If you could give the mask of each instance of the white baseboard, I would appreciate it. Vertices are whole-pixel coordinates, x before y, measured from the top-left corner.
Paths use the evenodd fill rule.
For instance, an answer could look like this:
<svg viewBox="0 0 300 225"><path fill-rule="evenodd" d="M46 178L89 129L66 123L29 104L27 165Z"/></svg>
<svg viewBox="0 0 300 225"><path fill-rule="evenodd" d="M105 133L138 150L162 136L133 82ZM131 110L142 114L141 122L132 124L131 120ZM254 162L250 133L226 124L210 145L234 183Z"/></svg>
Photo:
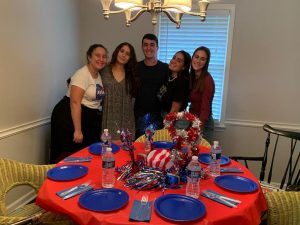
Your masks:
<svg viewBox="0 0 300 225"><path fill-rule="evenodd" d="M0 140L17 134L35 128L49 124L51 119L49 118L51 117L46 117L44 118L26 123L9 128L8 129L0 130Z"/></svg>
<svg viewBox="0 0 300 225"><path fill-rule="evenodd" d="M225 122L226 125L237 126L247 127L251 127L262 128L264 124L268 124L273 127L276 128L289 130L300 131L300 124L281 123L279 122L263 121L247 120L231 119L227 119Z"/></svg>
<svg viewBox="0 0 300 225"><path fill-rule="evenodd" d="M24 195L22 197L11 203L7 206L8 210L8 212L11 212L18 208L23 206L34 200L36 197L36 192L35 190L31 190L31 191Z"/></svg>

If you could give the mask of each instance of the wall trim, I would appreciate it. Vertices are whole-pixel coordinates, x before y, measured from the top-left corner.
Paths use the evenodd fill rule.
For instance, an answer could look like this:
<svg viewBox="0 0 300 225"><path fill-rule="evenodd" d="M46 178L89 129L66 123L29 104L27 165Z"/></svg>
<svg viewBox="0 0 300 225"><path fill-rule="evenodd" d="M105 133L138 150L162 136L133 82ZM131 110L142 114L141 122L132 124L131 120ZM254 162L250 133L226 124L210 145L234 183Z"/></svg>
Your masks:
<svg viewBox="0 0 300 225"><path fill-rule="evenodd" d="M246 120L232 119L228 119L225 121L225 125L238 126L246 127L250 127L261 128L264 124L268 124L275 128L291 130L298 131L300 131L300 124L281 123L279 122L264 121Z"/></svg>
<svg viewBox="0 0 300 225"><path fill-rule="evenodd" d="M19 198L18 199L7 206L8 212L11 212L17 209L18 208L23 206L34 200L36 197L36 192L35 190L31 190L31 191Z"/></svg>
<svg viewBox="0 0 300 225"><path fill-rule="evenodd" d="M8 129L0 130L0 140L26 131L32 129L49 124L51 119L49 118L51 117L46 117L44 118L26 123L9 128Z"/></svg>

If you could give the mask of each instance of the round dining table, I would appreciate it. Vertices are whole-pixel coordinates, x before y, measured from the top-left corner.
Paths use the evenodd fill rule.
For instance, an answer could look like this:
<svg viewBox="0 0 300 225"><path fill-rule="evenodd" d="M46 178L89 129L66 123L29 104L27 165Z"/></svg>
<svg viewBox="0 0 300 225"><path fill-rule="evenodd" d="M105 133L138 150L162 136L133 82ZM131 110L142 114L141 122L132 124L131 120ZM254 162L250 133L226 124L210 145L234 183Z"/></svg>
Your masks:
<svg viewBox="0 0 300 225"><path fill-rule="evenodd" d="M122 208L113 211L103 212L92 211L81 207L79 203L80 194L66 200L59 197L57 192L85 182L90 180L95 190L101 188L102 162L101 156L92 154L87 147L73 154L72 157L86 157L91 156L92 160L88 162L71 163L62 161L57 164L57 166L68 165L83 165L89 169L85 176L69 181L57 181L47 178L40 189L36 199L36 204L47 210L57 213L67 215L75 222L81 225L114 225L139 224L151 224L155 225L166 224L188 224L211 225L236 225L240 224L247 225L259 225L261 220L261 216L267 209L267 204L264 195L257 179L249 170L242 165L232 160L226 165L221 167L239 167L243 172L238 174L226 173L227 174L243 176L255 182L258 186L258 190L248 193L243 193L230 191L216 185L213 178L209 177L200 181L200 191L209 189L232 198L242 201L236 208L231 208L200 195L198 200L202 202L205 207L205 214L201 218L194 221L189 221L179 222L164 218L157 213L154 206L155 200L164 195L171 194L176 194L185 195L185 184L181 184L182 188L161 190L162 189L152 190L143 190L139 191L125 187L123 181L116 179L115 188L125 191L129 196L129 200ZM151 210L151 220L148 222L142 222L132 221L129 219L134 200L141 200L144 194L148 194L148 201L153 203ZM130 156L128 151L121 149L115 153L116 167L120 167L130 161ZM135 150L133 154L144 153L143 144L138 142L134 144ZM200 145L200 153L208 153L210 150ZM200 163L204 169L208 165Z"/></svg>

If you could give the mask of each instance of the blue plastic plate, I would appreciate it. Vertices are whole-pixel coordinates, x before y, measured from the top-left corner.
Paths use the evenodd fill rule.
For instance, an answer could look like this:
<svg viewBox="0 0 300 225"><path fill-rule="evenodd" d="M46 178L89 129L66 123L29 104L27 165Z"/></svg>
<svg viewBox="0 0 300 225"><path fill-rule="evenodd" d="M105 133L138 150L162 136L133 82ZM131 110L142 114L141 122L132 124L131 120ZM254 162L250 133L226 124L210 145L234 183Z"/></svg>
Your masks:
<svg viewBox="0 0 300 225"><path fill-rule="evenodd" d="M259 188L258 187L257 183L256 183L250 179L242 176L232 175L223 175L215 178L214 182L219 186L225 189L236 192L243 193L250 193L255 191Z"/></svg>
<svg viewBox="0 0 300 225"><path fill-rule="evenodd" d="M201 153L198 158L199 162L206 164L209 164L211 159L210 154L208 153ZM220 164L221 166L226 165L230 163L231 159L226 156L222 155L221 158Z"/></svg>
<svg viewBox="0 0 300 225"><path fill-rule="evenodd" d="M89 146L89 152L92 154L97 155L101 155L102 153L102 143L100 142L96 143L95 143ZM114 153L118 152L120 149L121 148L117 145L113 143L111 144L112 152Z"/></svg>
<svg viewBox="0 0 300 225"><path fill-rule="evenodd" d="M85 166L79 165L64 165L62 166L54 167L47 172L47 177L50 179L57 181L67 181L77 179L87 174L88 170L89 169Z"/></svg>
<svg viewBox="0 0 300 225"><path fill-rule="evenodd" d="M176 194L168 194L162 196L155 200L154 206L157 213L164 218L174 221L180 222L187 221L193 221L201 218L205 215L206 211L205 207L203 203L197 199L188 196Z"/></svg>
<svg viewBox="0 0 300 225"><path fill-rule="evenodd" d="M127 203L129 199L129 195L124 191L119 189L111 188L104 188L102 189L97 189L89 191L80 196L79 201L79 205L83 208L87 209L88 210L100 212L105 212L117 210L121 208Z"/></svg>
<svg viewBox="0 0 300 225"><path fill-rule="evenodd" d="M174 145L174 144L173 142L161 141L156 141L154 142L153 143L153 147L156 148L172 149Z"/></svg>

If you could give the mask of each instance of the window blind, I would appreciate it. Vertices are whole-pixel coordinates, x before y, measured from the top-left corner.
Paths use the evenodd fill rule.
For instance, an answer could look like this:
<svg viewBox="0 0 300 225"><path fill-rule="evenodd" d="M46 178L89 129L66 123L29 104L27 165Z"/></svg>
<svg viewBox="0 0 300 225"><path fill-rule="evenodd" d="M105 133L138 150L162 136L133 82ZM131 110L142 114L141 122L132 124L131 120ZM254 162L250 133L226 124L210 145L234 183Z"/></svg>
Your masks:
<svg viewBox="0 0 300 225"><path fill-rule="evenodd" d="M162 14L159 21L158 34L159 43L158 56L159 60L168 63L176 52L180 50L184 50L191 54L191 57L196 47L205 46L209 48L211 52L211 56L209 70L215 82L215 92L212 109L214 119L220 122L222 110L222 102L224 91L224 81L226 61L229 27L230 17L229 10L214 10L208 14L205 22L200 22L199 17L194 16L184 15L182 18L181 28L177 29L174 23L169 20L167 16Z"/></svg>

